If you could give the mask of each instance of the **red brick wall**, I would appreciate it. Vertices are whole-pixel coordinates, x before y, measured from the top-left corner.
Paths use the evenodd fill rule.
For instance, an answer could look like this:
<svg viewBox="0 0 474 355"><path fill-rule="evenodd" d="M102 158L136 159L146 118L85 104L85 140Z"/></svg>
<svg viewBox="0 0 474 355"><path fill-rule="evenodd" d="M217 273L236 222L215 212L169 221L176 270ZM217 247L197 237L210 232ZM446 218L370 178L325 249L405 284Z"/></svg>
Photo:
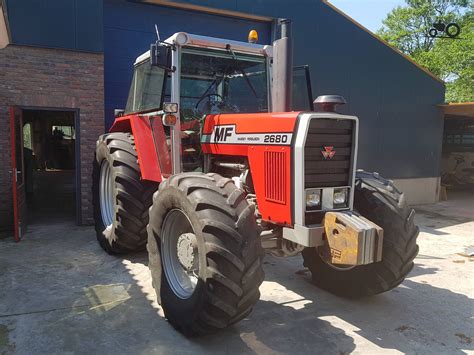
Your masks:
<svg viewBox="0 0 474 355"><path fill-rule="evenodd" d="M11 45L0 50L0 229L12 226L12 203L10 165L11 165L10 152L9 105L37 107L79 109L80 114L79 123L80 136L81 200L81 217L83 225L92 223L91 189L91 163L97 138L104 130L104 96L103 73L103 55L70 51Z"/></svg>

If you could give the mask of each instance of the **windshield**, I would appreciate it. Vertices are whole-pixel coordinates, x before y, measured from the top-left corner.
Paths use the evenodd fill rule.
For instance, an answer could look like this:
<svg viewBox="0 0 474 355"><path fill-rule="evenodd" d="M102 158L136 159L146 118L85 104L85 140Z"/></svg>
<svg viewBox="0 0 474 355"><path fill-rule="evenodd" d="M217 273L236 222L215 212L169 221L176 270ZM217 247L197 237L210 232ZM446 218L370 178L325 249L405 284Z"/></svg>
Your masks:
<svg viewBox="0 0 474 355"><path fill-rule="evenodd" d="M139 112L142 111L156 110L162 107L165 72L163 68L156 67L151 65L149 60L146 61L135 66L134 72L127 102L125 113Z"/></svg>
<svg viewBox="0 0 474 355"><path fill-rule="evenodd" d="M268 93L266 59L262 56L247 55L223 51L185 48L182 55L181 68L181 119L185 121L202 118L203 114L232 113L245 113L268 112Z"/></svg>

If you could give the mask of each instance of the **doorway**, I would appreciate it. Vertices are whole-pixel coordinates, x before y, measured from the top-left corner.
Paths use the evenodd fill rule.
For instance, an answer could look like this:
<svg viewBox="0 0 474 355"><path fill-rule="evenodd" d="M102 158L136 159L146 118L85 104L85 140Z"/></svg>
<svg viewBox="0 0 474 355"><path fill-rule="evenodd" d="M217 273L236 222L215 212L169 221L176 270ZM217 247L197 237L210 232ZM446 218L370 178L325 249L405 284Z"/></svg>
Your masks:
<svg viewBox="0 0 474 355"><path fill-rule="evenodd" d="M452 104L443 105L444 116L443 151L441 163L441 200L450 199L453 195L462 198L467 197L474 193L474 103L450 103Z"/></svg>
<svg viewBox="0 0 474 355"><path fill-rule="evenodd" d="M78 150L77 143L76 120L78 116L76 110L37 109L23 108L22 113L22 132L24 179L27 219L29 224L56 222L63 222L75 221L77 209L76 204L77 189L76 168L78 160L76 154Z"/></svg>

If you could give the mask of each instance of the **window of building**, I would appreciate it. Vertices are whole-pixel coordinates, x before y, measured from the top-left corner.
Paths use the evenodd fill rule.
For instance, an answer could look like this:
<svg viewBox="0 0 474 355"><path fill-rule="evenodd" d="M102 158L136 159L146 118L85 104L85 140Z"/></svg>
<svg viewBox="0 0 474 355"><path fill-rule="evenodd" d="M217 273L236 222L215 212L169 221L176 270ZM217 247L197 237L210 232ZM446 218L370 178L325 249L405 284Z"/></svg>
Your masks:
<svg viewBox="0 0 474 355"><path fill-rule="evenodd" d="M26 148L32 150L32 136L31 123L27 122L23 127L23 144L24 148Z"/></svg>
<svg viewBox="0 0 474 355"><path fill-rule="evenodd" d="M445 122L444 136L443 139L444 146L444 150L448 152L474 152L474 120L467 118L448 118Z"/></svg>
<svg viewBox="0 0 474 355"><path fill-rule="evenodd" d="M66 139L75 139L75 130L73 126L52 126L52 135L55 136L61 136L61 138Z"/></svg>

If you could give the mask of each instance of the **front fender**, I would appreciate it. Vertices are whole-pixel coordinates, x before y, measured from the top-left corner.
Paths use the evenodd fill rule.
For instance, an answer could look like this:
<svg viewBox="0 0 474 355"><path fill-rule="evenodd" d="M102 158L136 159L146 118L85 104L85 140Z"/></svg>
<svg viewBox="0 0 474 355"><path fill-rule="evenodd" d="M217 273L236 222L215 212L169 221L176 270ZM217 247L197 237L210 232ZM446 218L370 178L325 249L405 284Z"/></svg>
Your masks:
<svg viewBox="0 0 474 355"><path fill-rule="evenodd" d="M171 162L170 155L166 141L166 137L160 116L136 115L129 115L118 117L108 132L129 132L133 135L138 158L138 162L140 167L142 179L160 183L165 178L171 174Z"/></svg>

